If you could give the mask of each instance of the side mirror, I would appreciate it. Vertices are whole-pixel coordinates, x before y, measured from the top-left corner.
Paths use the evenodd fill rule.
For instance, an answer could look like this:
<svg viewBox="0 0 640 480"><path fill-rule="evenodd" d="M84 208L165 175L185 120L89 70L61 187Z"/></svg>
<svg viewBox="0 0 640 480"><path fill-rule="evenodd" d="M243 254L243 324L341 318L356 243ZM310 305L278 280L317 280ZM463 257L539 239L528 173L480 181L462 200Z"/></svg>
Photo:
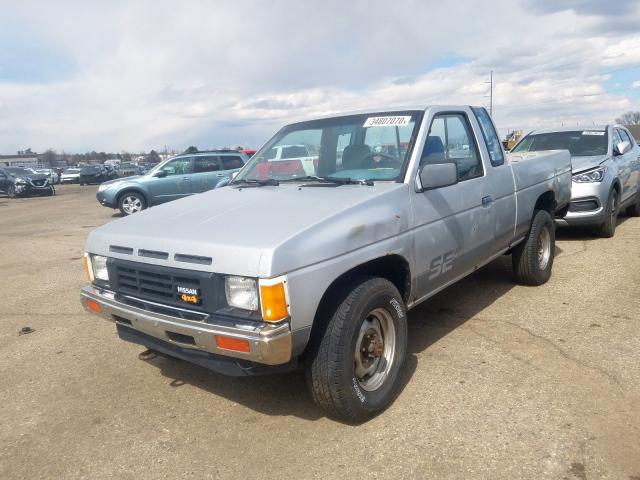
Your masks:
<svg viewBox="0 0 640 480"><path fill-rule="evenodd" d="M623 155L631 150L631 145L629 141L624 141L614 146L614 153L617 155Z"/></svg>
<svg viewBox="0 0 640 480"><path fill-rule="evenodd" d="M421 166L418 175L417 182L417 191L420 192L448 186L458 183L457 170L457 165L454 163L442 163L438 164L426 164Z"/></svg>
<svg viewBox="0 0 640 480"><path fill-rule="evenodd" d="M164 170L158 170L158 171L154 173L154 177L163 178L167 176L167 172Z"/></svg>

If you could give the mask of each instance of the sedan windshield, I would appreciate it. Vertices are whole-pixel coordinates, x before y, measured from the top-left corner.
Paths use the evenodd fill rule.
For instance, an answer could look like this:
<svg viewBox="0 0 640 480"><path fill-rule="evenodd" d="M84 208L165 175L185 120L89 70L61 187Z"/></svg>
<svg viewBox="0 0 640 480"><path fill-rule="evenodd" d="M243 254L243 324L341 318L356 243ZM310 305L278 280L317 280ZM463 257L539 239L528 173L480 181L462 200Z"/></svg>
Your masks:
<svg viewBox="0 0 640 480"><path fill-rule="evenodd" d="M583 130L579 131L570 131L533 134L527 135L513 150L513 152L525 152L562 149L569 150L571 156L587 156L606 155L608 150L608 139L607 132L602 130Z"/></svg>
<svg viewBox="0 0 640 480"><path fill-rule="evenodd" d="M373 113L330 118L299 123L284 127L258 152L248 162L237 176L233 183L244 181L312 181L324 178L374 181L399 179L414 142L423 111L397 111L395 112Z"/></svg>

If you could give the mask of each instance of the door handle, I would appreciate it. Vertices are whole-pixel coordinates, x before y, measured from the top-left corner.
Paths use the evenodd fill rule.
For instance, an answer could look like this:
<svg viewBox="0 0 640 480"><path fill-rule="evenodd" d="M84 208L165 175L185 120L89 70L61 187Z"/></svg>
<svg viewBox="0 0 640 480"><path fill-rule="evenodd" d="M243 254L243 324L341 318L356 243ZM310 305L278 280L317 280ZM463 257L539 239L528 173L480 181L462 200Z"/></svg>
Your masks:
<svg viewBox="0 0 640 480"><path fill-rule="evenodd" d="M219 177L224 177L227 175L223 173L217 173L216 176Z"/></svg>
<svg viewBox="0 0 640 480"><path fill-rule="evenodd" d="M493 203L493 199L491 195L487 195L483 197L482 198L482 206L484 207L488 207Z"/></svg>

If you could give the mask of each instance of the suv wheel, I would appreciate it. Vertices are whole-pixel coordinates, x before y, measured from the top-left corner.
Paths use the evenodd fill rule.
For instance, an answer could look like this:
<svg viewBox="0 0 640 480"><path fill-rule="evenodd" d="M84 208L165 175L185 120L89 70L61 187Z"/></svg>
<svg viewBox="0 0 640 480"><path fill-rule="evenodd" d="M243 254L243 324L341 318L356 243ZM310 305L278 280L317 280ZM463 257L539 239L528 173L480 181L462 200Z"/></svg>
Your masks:
<svg viewBox="0 0 640 480"><path fill-rule="evenodd" d="M618 212L618 196L617 191L615 188L610 191L605 210L605 221L600 225L599 232L600 236L606 238L610 238L614 236L617 224Z"/></svg>
<svg viewBox="0 0 640 480"><path fill-rule="evenodd" d="M136 192L124 192L120 197L118 202L118 206L120 210L123 215L130 215L141 211L147 208L147 204L145 199L140 193Z"/></svg>
<svg viewBox="0 0 640 480"><path fill-rule="evenodd" d="M512 265L517 281L523 284L535 286L545 284L551 275L555 251L555 225L549 212L542 210L535 212L531 227L527 238L515 247L512 254Z"/></svg>
<svg viewBox="0 0 640 480"><path fill-rule="evenodd" d="M307 366L307 378L314 400L329 416L351 423L363 422L384 410L394 400L400 386L401 370L406 356L407 344L407 323L404 302L395 286L385 278L365 278L354 287L334 312L321 338L315 340Z"/></svg>
<svg viewBox="0 0 640 480"><path fill-rule="evenodd" d="M15 186L12 184L10 184L7 189L7 196L10 198L16 198L16 193Z"/></svg>

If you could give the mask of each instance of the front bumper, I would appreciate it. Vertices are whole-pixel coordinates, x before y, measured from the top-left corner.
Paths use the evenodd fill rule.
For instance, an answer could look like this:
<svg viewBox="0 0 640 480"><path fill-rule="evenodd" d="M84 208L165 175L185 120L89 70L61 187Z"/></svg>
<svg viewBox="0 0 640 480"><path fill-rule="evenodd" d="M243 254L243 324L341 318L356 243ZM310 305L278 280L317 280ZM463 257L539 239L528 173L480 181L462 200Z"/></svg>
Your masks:
<svg viewBox="0 0 640 480"><path fill-rule="evenodd" d="M189 351L197 351L269 365L280 365L290 362L292 355L292 335L289 322L277 325L234 322L223 319L210 318L205 321L194 321L152 312L123 303L117 300L112 292L93 286L86 286L81 289L81 302L85 310L117 324L120 330L125 329L139 332L169 345ZM217 347L216 339L217 335L249 341L250 351L246 353ZM98 304L100 308L99 314L86 306L89 299Z"/></svg>
<svg viewBox="0 0 640 480"><path fill-rule="evenodd" d="M110 208L117 208L117 202L116 204L117 194L111 189L105 189L107 190L98 191L96 194L96 199L102 206Z"/></svg>
<svg viewBox="0 0 640 480"><path fill-rule="evenodd" d="M24 196L36 194L48 194L52 192L53 186L47 183L46 185L40 186L35 185L28 183L30 184L15 184L15 191L17 196Z"/></svg>
<svg viewBox="0 0 640 480"><path fill-rule="evenodd" d="M572 182L572 195L569 210L564 218L556 219L556 224L560 226L597 226L603 223L605 219L605 207L611 186L610 182L604 181L602 182L582 183Z"/></svg>

